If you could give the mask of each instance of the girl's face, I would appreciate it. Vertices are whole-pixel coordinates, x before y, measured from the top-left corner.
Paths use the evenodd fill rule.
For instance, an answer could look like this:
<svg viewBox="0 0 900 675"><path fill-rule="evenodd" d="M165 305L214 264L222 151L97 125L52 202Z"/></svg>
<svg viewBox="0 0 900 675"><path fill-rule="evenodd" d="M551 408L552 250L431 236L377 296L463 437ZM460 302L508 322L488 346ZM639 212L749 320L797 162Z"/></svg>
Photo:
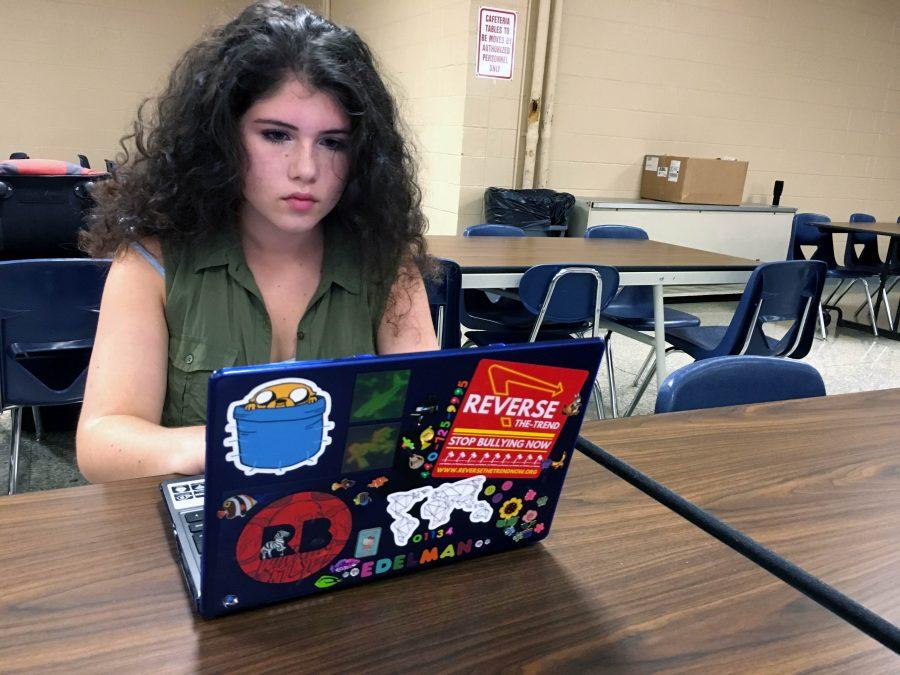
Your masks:
<svg viewBox="0 0 900 675"><path fill-rule="evenodd" d="M349 169L348 145L350 130L350 119L328 94L310 89L295 78L288 78L270 95L256 101L240 119L241 136L248 162L243 179L243 193L245 201L241 208L241 227L263 235L277 232L296 234L310 232L333 209L342 195Z"/></svg>

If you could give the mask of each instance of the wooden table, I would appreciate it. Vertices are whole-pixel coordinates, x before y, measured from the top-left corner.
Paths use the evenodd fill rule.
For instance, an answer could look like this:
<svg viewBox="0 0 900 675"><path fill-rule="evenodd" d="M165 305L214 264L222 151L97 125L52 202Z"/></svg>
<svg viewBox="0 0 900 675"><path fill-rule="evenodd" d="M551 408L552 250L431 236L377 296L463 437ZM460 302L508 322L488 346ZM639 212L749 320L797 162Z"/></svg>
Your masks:
<svg viewBox="0 0 900 675"><path fill-rule="evenodd" d="M735 672L769 669L781 672L830 667L846 672L883 671L898 663L890 651L580 455L575 459L550 538L534 547L208 621L194 615L183 587L155 478L13 496L0 501L0 670L176 671L395 672L404 670L489 672L507 670Z"/></svg>
<svg viewBox="0 0 900 675"><path fill-rule="evenodd" d="M830 222L828 223L816 223L815 225L820 229L842 232L873 233L893 237L900 237L900 223L892 222L857 222L853 223L847 222Z"/></svg>
<svg viewBox="0 0 900 675"><path fill-rule="evenodd" d="M630 418L585 424L581 435L845 594L892 623L900 625L900 444L900 388L784 402Z"/></svg>
<svg viewBox="0 0 900 675"><path fill-rule="evenodd" d="M741 258L649 240L634 240L528 237L471 237L430 235L426 238L431 255L456 261L463 271L462 288L516 288L523 272L533 265L554 263L596 264L616 267L620 276L620 285L644 285L653 287L655 333L653 343L656 352L657 384L661 385L666 376L665 361L665 336L663 306L663 287L667 285L745 283L759 262Z"/></svg>
<svg viewBox="0 0 900 675"><path fill-rule="evenodd" d="M886 236L890 237L886 258L887 261L900 260L897 249L900 245L900 222L872 222L866 223L830 222L828 223L816 223L816 227L820 229L834 232L855 233L866 233ZM900 340L900 302L899 302L892 325L889 320L888 331L883 330L878 334L896 340ZM876 295L876 301L874 309L876 326L882 302L881 291L887 282L890 275L886 267L880 274L880 283ZM858 322L841 319L839 321L840 326L867 332L871 330L869 326Z"/></svg>

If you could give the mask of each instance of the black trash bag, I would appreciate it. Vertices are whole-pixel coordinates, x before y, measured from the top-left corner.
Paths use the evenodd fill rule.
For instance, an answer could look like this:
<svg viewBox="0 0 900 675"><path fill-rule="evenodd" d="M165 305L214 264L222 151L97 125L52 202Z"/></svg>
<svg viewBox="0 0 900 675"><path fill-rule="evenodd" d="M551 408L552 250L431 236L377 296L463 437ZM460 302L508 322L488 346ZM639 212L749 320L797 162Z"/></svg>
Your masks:
<svg viewBox="0 0 900 675"><path fill-rule="evenodd" d="M564 233L567 229L569 216L575 204L575 197L571 194L545 189L513 189L490 187L484 192L486 223L511 225L545 234L552 232Z"/></svg>

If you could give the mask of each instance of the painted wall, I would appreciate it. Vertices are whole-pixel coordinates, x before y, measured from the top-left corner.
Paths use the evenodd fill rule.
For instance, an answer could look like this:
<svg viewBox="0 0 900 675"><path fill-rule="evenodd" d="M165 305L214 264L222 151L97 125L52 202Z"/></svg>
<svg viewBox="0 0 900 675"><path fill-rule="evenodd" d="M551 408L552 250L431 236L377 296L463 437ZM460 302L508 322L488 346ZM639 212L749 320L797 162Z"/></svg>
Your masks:
<svg viewBox="0 0 900 675"><path fill-rule="evenodd" d="M0 157L6 158L13 151L26 151L30 156L75 161L78 153L87 155L95 168L103 168L103 159L117 155L119 138L127 132L141 100L158 92L180 53L200 36L204 29L227 19L248 4L242 0L60 0L0 0L0 25L2 29L2 48L0 52Z"/></svg>
<svg viewBox="0 0 900 675"><path fill-rule="evenodd" d="M452 234L456 232L460 192L467 90L466 75L468 60L467 46L470 0L331 0L331 20L356 29L376 55L382 72L395 96L419 159L424 210L432 233Z"/></svg>
<svg viewBox="0 0 900 675"><path fill-rule="evenodd" d="M768 203L775 178L786 181L782 203L844 219L858 209L892 221L900 214L900 3L892 0L559 0L563 13L559 66L554 85L556 104L549 153L549 187L586 196L637 197L643 153L675 153L709 157L732 155L750 161L745 200ZM205 29L242 9L244 0L27 0L0 0L4 47L0 54L0 158L20 149L37 156L72 159L78 151L88 155L95 167L114 155L141 99L157 92L176 58ZM321 12L330 5L331 20L355 27L371 45L397 95L421 160L420 182L432 232L452 233L481 220L482 191L490 185L512 185L522 133L526 80L528 13L537 0L500 0L490 5L519 12L514 80L477 80L474 67L479 1L465 0L316 0L307 4Z"/></svg>
<svg viewBox="0 0 900 675"><path fill-rule="evenodd" d="M483 199L486 186L513 187L515 183L517 148L524 133L523 102L530 95L525 81L530 75L527 56L526 38L529 28L529 0L504 0L488 3L491 8L516 11L517 25L512 79L507 80L475 77L476 56L479 27L479 12L482 2L471 1L468 22L465 78L466 92L462 153L460 172L460 192L455 231L462 232L466 226L483 222Z"/></svg>
<svg viewBox="0 0 900 675"><path fill-rule="evenodd" d="M894 0L628 0L564 0L562 35L550 153L550 187L586 196L637 197L642 156L646 153L710 157L731 156L750 161L744 200L769 204L775 179L786 181L781 204L829 214L834 220L845 220L853 211L865 211L892 222L900 213L900 4Z"/></svg>

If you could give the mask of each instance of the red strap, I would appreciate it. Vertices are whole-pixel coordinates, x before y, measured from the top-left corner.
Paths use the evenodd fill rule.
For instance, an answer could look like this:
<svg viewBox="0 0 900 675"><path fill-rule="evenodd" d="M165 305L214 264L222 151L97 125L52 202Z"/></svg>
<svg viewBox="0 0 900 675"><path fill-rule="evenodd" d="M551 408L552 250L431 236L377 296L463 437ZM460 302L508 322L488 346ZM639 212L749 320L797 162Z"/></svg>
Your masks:
<svg viewBox="0 0 900 675"><path fill-rule="evenodd" d="M0 161L0 175L40 175L45 176L68 175L83 175L88 176L105 174L105 172L85 168L75 164L59 160L35 159L12 159Z"/></svg>

